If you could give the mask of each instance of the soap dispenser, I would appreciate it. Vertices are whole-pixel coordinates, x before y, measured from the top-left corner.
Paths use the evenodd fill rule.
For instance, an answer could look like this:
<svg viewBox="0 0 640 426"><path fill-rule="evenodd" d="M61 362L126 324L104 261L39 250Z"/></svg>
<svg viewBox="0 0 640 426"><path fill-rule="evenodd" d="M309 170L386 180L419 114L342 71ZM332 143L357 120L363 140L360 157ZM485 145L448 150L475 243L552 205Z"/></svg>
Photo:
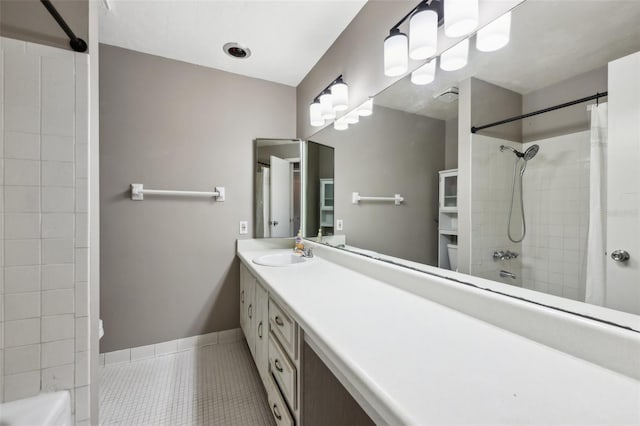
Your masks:
<svg viewBox="0 0 640 426"><path fill-rule="evenodd" d="M316 242L320 244L322 243L322 230L323 229L319 228L317 236L317 240Z"/></svg>
<svg viewBox="0 0 640 426"><path fill-rule="evenodd" d="M301 230L299 230L295 239L294 250L294 252L303 252L304 250L304 246L302 238Z"/></svg>

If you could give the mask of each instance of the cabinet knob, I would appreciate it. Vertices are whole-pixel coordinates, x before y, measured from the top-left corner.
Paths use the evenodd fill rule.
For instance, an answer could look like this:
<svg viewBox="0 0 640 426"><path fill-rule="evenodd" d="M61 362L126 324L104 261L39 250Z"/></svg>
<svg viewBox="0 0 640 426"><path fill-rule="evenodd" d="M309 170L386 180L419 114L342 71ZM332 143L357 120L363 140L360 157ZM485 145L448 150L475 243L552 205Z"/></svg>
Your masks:
<svg viewBox="0 0 640 426"><path fill-rule="evenodd" d="M248 308L248 316L251 320L252 316L252 304L250 304Z"/></svg>
<svg viewBox="0 0 640 426"><path fill-rule="evenodd" d="M263 336L262 335L262 326L263 322L261 320L258 325L258 336L261 340Z"/></svg>
<svg viewBox="0 0 640 426"><path fill-rule="evenodd" d="M284 325L284 323L280 317L278 316L277 315L274 319L274 321L275 321L277 325L282 326Z"/></svg>
<svg viewBox="0 0 640 426"><path fill-rule="evenodd" d="M275 367L277 371L282 372L283 372L283 369L279 361L279 359L275 359L274 364Z"/></svg>

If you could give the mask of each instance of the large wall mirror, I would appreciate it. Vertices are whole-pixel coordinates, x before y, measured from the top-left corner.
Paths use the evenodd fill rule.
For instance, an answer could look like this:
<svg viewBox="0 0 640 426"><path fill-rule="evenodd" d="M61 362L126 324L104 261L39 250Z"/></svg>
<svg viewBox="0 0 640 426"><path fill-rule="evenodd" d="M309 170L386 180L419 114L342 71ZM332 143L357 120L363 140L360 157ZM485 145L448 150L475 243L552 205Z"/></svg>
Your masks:
<svg viewBox="0 0 640 426"><path fill-rule="evenodd" d="M254 202L255 214L255 238L293 237L300 231L304 236L315 237L320 233L325 236L334 234L334 148L310 141L282 139L256 139L254 156L255 198Z"/></svg>
<svg viewBox="0 0 640 426"><path fill-rule="evenodd" d="M598 128L604 126L608 99L604 97L471 133L472 128L602 93L609 89L611 62L640 51L640 1L613 1L527 0L512 11L511 40L505 48L489 54L477 51L472 37L468 65L459 71L445 72L438 67L434 83L421 86L412 83L409 75L374 97L374 113L341 131L328 126L311 137L315 141L335 148L335 218L343 221L347 249L382 258L387 256L466 273L515 286L568 299L602 305L625 313L640 314L640 222L638 198L640 153L640 140L630 141L625 149L619 145L607 147ZM631 241L616 248L631 252L631 260L613 265L623 272L609 276L600 269L603 262L610 262L611 249L604 258L606 239L595 249L588 235L603 234L603 227L608 234L622 230L631 235ZM354 202L353 192L365 196L402 196L403 202ZM608 204L601 210L589 205L598 190ZM616 195L606 194L612 180L616 181ZM468 215L466 230L461 228L462 214ZM640 121L640 110L616 112L634 114ZM600 210L603 214L597 225L593 219ZM600 167L603 156L609 159L605 168Z"/></svg>

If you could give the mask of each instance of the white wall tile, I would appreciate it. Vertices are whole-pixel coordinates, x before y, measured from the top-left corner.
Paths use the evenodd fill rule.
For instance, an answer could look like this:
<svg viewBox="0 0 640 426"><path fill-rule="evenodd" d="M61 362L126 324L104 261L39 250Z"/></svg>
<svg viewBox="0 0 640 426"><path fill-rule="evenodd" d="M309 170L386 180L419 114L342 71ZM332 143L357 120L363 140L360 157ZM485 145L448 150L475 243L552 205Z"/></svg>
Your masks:
<svg viewBox="0 0 640 426"><path fill-rule="evenodd" d="M75 415L76 421L80 421L89 418L89 407L90 403L89 398L89 386L83 387L77 387L75 390Z"/></svg>
<svg viewBox="0 0 640 426"><path fill-rule="evenodd" d="M4 157L7 158L23 159L40 160L40 134L10 132L6 132L4 136Z"/></svg>
<svg viewBox="0 0 640 426"><path fill-rule="evenodd" d="M41 166L42 180L42 186L51 186L70 187L74 186L75 180L75 176L74 163L69 162L47 161L43 161Z"/></svg>
<svg viewBox="0 0 640 426"><path fill-rule="evenodd" d="M39 317L41 312L40 305L40 292L29 292L27 293L18 293L5 295L5 308L4 317L5 321L24 319Z"/></svg>
<svg viewBox="0 0 640 426"><path fill-rule="evenodd" d="M4 159L4 185L25 186L40 186L40 162L32 160L10 159Z"/></svg>
<svg viewBox="0 0 640 426"><path fill-rule="evenodd" d="M9 321L5 321L4 326L5 335L4 340L5 348L40 343L40 318L32 318L32 319Z"/></svg>
<svg viewBox="0 0 640 426"><path fill-rule="evenodd" d="M73 388L74 386L74 364L70 364L68 365L62 365L43 369L41 373L42 386L42 390L46 392L50 392Z"/></svg>
<svg viewBox="0 0 640 426"><path fill-rule="evenodd" d="M33 265L29 266L24 266L6 267L4 277L4 289L5 293L14 293L38 291L40 290L41 275L41 267L38 265Z"/></svg>
<svg viewBox="0 0 640 426"><path fill-rule="evenodd" d="M64 289L62 290L50 290L42 292L42 314L46 316L51 315L58 315L70 313L74 313L74 289Z"/></svg>
<svg viewBox="0 0 640 426"><path fill-rule="evenodd" d="M42 265L42 289L45 290L59 289L70 288L74 288L74 264L59 264L55 265Z"/></svg>
<svg viewBox="0 0 640 426"><path fill-rule="evenodd" d="M88 211L89 196L88 195L88 179L76 179L76 212L83 213L87 213Z"/></svg>
<svg viewBox="0 0 640 426"><path fill-rule="evenodd" d="M65 365L74 363L75 359L74 355L75 353L75 348L74 339L64 340L45 343L42 344L42 359L41 357L42 368Z"/></svg>
<svg viewBox="0 0 640 426"><path fill-rule="evenodd" d="M42 132L51 135L73 136L75 128L74 116L75 114L75 92L74 63L73 58L63 57L44 57L42 60Z"/></svg>
<svg viewBox="0 0 640 426"><path fill-rule="evenodd" d="M4 349L4 375L22 373L40 369L40 345L38 344Z"/></svg>
<svg viewBox="0 0 640 426"><path fill-rule="evenodd" d="M131 359L131 353L130 349L125 349L121 350L115 351L105 353L105 365L120 363L125 362L129 362Z"/></svg>
<svg viewBox="0 0 640 426"><path fill-rule="evenodd" d="M49 187L42 187L42 212L64 212L73 213L75 209L75 192L73 188Z"/></svg>
<svg viewBox="0 0 640 426"><path fill-rule="evenodd" d="M38 56L14 53L5 53L4 64L4 104L10 106L15 106L40 107L40 59Z"/></svg>
<svg viewBox="0 0 640 426"><path fill-rule="evenodd" d="M18 213L25 212L40 213L40 190L38 187L16 186L6 186L4 189L4 203L5 213Z"/></svg>
<svg viewBox="0 0 640 426"><path fill-rule="evenodd" d="M44 239L42 242L42 263L46 265L49 264L55 264L74 263L74 243L72 239Z"/></svg>
<svg viewBox="0 0 640 426"><path fill-rule="evenodd" d="M89 279L88 272L89 254L89 250L86 248L75 248L75 278L77 282L87 282Z"/></svg>
<svg viewBox="0 0 640 426"><path fill-rule="evenodd" d="M15 400L33 396L39 393L40 389L40 370L30 372L4 376L4 394L5 402L9 402Z"/></svg>
<svg viewBox="0 0 640 426"><path fill-rule="evenodd" d="M76 213L75 220L75 241L76 247L89 247L89 235L88 218L88 214L84 213Z"/></svg>
<svg viewBox="0 0 640 426"><path fill-rule="evenodd" d="M88 178L88 145L86 144L76 143L75 147L76 157L75 155L76 177L79 178Z"/></svg>
<svg viewBox="0 0 640 426"><path fill-rule="evenodd" d="M76 317L88 316L89 312L88 305L89 307L89 299L88 282L76 282L75 287L76 313Z"/></svg>
<svg viewBox="0 0 640 426"><path fill-rule="evenodd" d="M5 219L5 226L4 239L40 239L40 214L34 213L8 213L4 215Z"/></svg>
<svg viewBox="0 0 640 426"><path fill-rule="evenodd" d="M82 317L77 317L75 320L75 348L76 352L86 351L89 350L89 318L86 316Z"/></svg>
<svg viewBox="0 0 640 426"><path fill-rule="evenodd" d="M75 337L75 316L72 314L65 314L67 315L45 316L41 317L41 341L46 342L59 340L72 339Z"/></svg>
<svg viewBox="0 0 640 426"><path fill-rule="evenodd" d="M5 240L4 263L7 266L35 265L40 264L40 240L32 239L27 240Z"/></svg>
<svg viewBox="0 0 640 426"><path fill-rule="evenodd" d="M2 104L4 105L4 127L5 131L21 132L28 133L40 133L40 109L37 107L11 106Z"/></svg>
<svg viewBox="0 0 640 426"><path fill-rule="evenodd" d="M82 352L76 352L75 371L75 378L74 382L75 386L84 386L89 385L89 351Z"/></svg>
<svg viewBox="0 0 640 426"><path fill-rule="evenodd" d="M2 50L6 53L26 53L26 47L27 43L23 41L15 39L2 37L1 40L1 46Z"/></svg>
<svg viewBox="0 0 640 426"><path fill-rule="evenodd" d="M42 238L63 238L70 239L75 237L74 226L75 218L74 214L68 213L48 213L42 215Z"/></svg>
<svg viewBox="0 0 640 426"><path fill-rule="evenodd" d="M50 135L42 135L42 143L41 150L42 148L41 159L44 161L63 161L67 162L74 161L74 141L73 137L66 136Z"/></svg>

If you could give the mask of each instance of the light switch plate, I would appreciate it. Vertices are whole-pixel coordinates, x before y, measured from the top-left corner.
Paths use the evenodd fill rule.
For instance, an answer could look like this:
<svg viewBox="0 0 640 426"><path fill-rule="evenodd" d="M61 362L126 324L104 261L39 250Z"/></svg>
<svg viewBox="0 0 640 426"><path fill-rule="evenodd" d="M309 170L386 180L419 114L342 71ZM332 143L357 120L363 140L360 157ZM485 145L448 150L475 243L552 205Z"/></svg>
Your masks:
<svg viewBox="0 0 640 426"><path fill-rule="evenodd" d="M239 234L243 235L248 234L248 222L246 221L240 221L239 224Z"/></svg>
<svg viewBox="0 0 640 426"><path fill-rule="evenodd" d="M342 231L343 229L343 220L341 219L337 219L336 222L336 228L338 231Z"/></svg>

